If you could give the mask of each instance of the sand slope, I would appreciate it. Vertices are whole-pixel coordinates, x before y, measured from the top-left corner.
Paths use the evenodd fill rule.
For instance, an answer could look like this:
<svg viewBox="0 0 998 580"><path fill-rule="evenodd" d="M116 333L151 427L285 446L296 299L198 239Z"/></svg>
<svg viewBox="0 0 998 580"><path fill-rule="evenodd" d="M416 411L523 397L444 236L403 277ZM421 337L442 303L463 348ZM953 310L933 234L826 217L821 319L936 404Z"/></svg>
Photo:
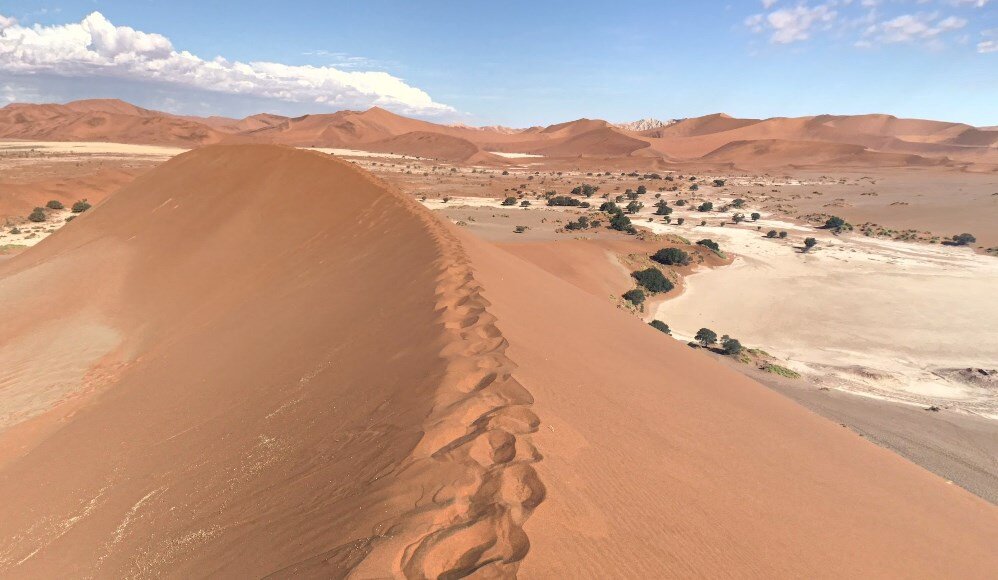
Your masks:
<svg viewBox="0 0 998 580"><path fill-rule="evenodd" d="M511 574L528 548L521 524L545 494L530 465L539 457L528 440L538 421L529 409L530 397L512 378L501 337L457 244L424 211L359 170L330 156L271 146L208 147L181 155L143 176L33 249L0 264L0 343L4 344L0 369L0 496L19 500L0 503L0 575L21 577L228 576L296 575L338 577L355 568L363 577L483 572Z"/></svg>
<svg viewBox="0 0 998 580"><path fill-rule="evenodd" d="M534 394L533 408L544 421L535 439L545 456L537 469L548 490L547 498L526 525L532 547L520 570L524 578L781 577L988 577L998 565L993 547L998 539L998 511L994 506L829 422L652 329L635 318L501 250L466 239L466 247L519 368L514 375Z"/></svg>

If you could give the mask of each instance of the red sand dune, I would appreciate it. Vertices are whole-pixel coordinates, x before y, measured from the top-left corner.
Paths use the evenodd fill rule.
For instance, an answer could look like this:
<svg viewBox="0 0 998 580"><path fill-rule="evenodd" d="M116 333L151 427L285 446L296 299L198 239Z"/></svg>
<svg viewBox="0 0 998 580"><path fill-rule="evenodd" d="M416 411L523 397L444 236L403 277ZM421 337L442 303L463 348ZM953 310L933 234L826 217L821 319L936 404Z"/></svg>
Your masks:
<svg viewBox="0 0 998 580"><path fill-rule="evenodd" d="M739 167L825 166L842 167L888 167L933 166L943 164L942 160L925 158L917 155L876 152L859 145L855 145L808 141L791 141L775 139L761 139L749 141L737 141L726 144L702 157L702 161L724 163Z"/></svg>
<svg viewBox="0 0 998 580"><path fill-rule="evenodd" d="M436 133L420 131L416 131L365 145L365 150L384 152L436 159L445 161L475 164L501 164L505 162L501 157L484 152L475 144L462 138Z"/></svg>
<svg viewBox="0 0 998 580"><path fill-rule="evenodd" d="M813 142L859 146L876 153L906 156L864 155L863 165L921 163L912 155L932 160L924 164L964 168L971 163L982 164L984 171L998 162L998 131L979 129L963 124L914 119L900 119L889 115L817 116L792 118L736 119L722 113L692 118L658 129L638 133L620 130L601 120L585 119L521 130L445 125L407 118L376 107L363 112L347 111L290 118L263 113L242 119L183 117L143 109L120 101L96 100L59 105L11 105L0 110L0 138L66 140L92 140L196 146L221 142L251 142L309 146L384 150L393 140L410 155L445 160L496 163L502 161L488 156L487 151L530 153L552 157L632 160L652 157L665 162L711 162L700 158L729 144L753 141L801 142L782 165L836 165L840 158L813 146ZM766 156L758 167L774 167L780 165L774 156ZM464 154L471 142L479 151ZM743 168L751 169L751 158L745 158ZM851 155L844 158L854 164Z"/></svg>
<svg viewBox="0 0 998 580"><path fill-rule="evenodd" d="M0 575L20 577L226 576L385 577L478 577L845 576L985 577L998 566L998 509L652 330L636 318L494 246L459 233L358 168L325 155L277 146L211 146L182 155L149 172L37 246L0 264L1 329L0 497L17 499L0 503Z"/></svg>
<svg viewBox="0 0 998 580"><path fill-rule="evenodd" d="M64 141L95 141L171 145L191 147L220 142L222 135L204 124L163 113L142 109L121 101L109 100L76 101L67 105L31 105L13 104L0 109L0 138L5 139Z"/></svg>

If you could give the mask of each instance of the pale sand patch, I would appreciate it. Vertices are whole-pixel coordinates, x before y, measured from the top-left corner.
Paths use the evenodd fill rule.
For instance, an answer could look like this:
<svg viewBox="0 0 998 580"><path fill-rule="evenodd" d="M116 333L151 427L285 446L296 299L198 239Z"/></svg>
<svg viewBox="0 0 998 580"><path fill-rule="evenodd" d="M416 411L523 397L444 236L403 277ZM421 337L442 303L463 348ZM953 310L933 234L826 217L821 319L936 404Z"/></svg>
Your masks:
<svg viewBox="0 0 998 580"><path fill-rule="evenodd" d="M543 158L543 155L535 154L521 153L509 152L487 151L488 153L502 157L507 158L513 159L526 158Z"/></svg>
<svg viewBox="0 0 998 580"><path fill-rule="evenodd" d="M998 416L998 393L938 376L939 369L998 366L998 306L993 299L998 283L998 260L977 254L967 249L888 241L853 235L834 236L826 232L797 226L787 240L766 239L763 232L769 227L791 230L790 224L766 223L762 232L744 227L678 227L637 221L637 225L659 232L679 233L695 240L709 237L738 256L730 267L701 272L687 279L687 292L660 305L654 315L674 328L676 338L689 339L701 326L739 338L743 344L760 347L790 362L791 367L828 386L876 397L922 405L939 404L987 416ZM817 237L819 246L805 255L799 251L804 236Z"/></svg>
<svg viewBox="0 0 998 580"><path fill-rule="evenodd" d="M423 160L423 158L419 157L390 153L372 152L352 149L334 148L319 148L299 147L302 149L312 150L336 156L345 157L380 158L419 160Z"/></svg>
<svg viewBox="0 0 998 580"><path fill-rule="evenodd" d="M33 149L37 152L48 154L62 154L133 156L146 156L168 158L187 151L187 149L167 146L142 145L100 142L56 142L34 141L0 141L0 152L8 153Z"/></svg>
<svg viewBox="0 0 998 580"><path fill-rule="evenodd" d="M64 398L85 387L86 375L100 359L112 351L121 342L121 336L115 329L83 316L77 316L41 326L5 345L0 351L0 432L18 423L42 413Z"/></svg>

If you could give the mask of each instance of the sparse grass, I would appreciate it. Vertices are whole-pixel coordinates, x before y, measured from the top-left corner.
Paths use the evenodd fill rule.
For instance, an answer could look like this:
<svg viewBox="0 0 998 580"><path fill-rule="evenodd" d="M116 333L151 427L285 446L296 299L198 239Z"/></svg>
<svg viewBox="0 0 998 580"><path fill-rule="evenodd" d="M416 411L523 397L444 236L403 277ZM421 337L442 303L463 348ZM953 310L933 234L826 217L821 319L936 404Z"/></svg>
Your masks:
<svg viewBox="0 0 998 580"><path fill-rule="evenodd" d="M767 363L762 370L792 379L798 379L802 376L800 374L788 368L778 365L770 363Z"/></svg>
<svg viewBox="0 0 998 580"><path fill-rule="evenodd" d="M0 246L0 254L6 254L12 251L26 248L29 246L18 244L5 244Z"/></svg>

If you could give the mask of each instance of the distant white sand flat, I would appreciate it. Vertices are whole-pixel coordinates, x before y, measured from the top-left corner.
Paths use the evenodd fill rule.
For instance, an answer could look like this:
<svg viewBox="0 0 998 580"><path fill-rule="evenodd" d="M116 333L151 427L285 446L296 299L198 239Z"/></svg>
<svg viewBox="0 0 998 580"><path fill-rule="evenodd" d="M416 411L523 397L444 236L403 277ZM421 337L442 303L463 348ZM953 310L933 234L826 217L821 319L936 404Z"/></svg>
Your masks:
<svg viewBox="0 0 998 580"><path fill-rule="evenodd" d="M382 158L420 160L424 159L416 156L403 155L391 153L375 152L351 149L335 148L303 148L337 156L346 157Z"/></svg>
<svg viewBox="0 0 998 580"><path fill-rule="evenodd" d="M57 142L35 141L0 141L0 152L10 152L32 150L43 153L54 154L108 155L135 156L171 157L187 151L188 149L167 146L143 145L103 142Z"/></svg>
<svg viewBox="0 0 998 580"><path fill-rule="evenodd" d="M804 227L793 228L789 239L765 239L763 231L741 227L680 227L636 221L636 225L661 233L677 233L695 241L708 237L738 256L731 266L699 272L687 278L685 293L658 306L654 316L670 325L678 336L692 336L701 326L736 337L745 345L763 348L826 386L916 404L946 404L968 412L998 418L998 392L954 381L939 374L941 368L998 367L998 305L993 297L998 284L998 260L961 248L880 240L853 234L838 236ZM804 236L817 237L820 245L806 254L799 251Z"/></svg>
<svg viewBox="0 0 998 580"><path fill-rule="evenodd" d="M508 152L488 151L488 153L502 157L507 158L513 159L524 158L543 158L543 155L523 153Z"/></svg>

